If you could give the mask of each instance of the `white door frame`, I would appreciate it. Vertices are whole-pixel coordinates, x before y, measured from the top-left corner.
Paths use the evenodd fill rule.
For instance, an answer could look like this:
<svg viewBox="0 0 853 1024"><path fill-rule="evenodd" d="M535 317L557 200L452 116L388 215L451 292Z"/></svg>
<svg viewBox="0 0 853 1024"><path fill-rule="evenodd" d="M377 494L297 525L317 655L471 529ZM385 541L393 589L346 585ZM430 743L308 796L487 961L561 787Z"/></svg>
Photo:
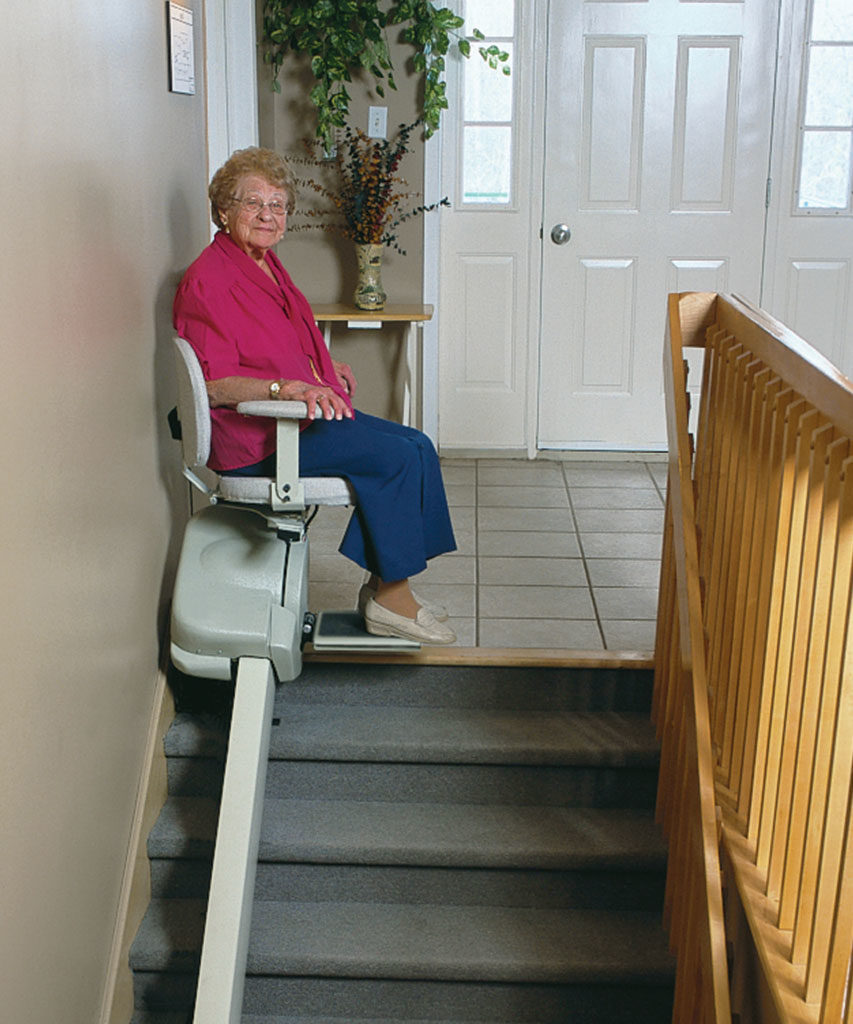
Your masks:
<svg viewBox="0 0 853 1024"><path fill-rule="evenodd" d="M437 445L438 437L438 399L439 377L438 344L438 326L441 313L440 290L439 257L441 250L441 214L437 216L422 218L424 231L423 279L422 285L424 303L433 305L435 311L432 319L424 323L422 338L422 364L419 379L421 383L421 428ZM424 147L424 203L428 205L439 201L441 197L442 134L440 130L428 140Z"/></svg>
<svg viewBox="0 0 853 1024"><path fill-rule="evenodd" d="M256 14L254 0L207 0L204 7L206 113L208 144L208 167L207 182L235 149L258 144L259 132L258 119Z"/></svg>

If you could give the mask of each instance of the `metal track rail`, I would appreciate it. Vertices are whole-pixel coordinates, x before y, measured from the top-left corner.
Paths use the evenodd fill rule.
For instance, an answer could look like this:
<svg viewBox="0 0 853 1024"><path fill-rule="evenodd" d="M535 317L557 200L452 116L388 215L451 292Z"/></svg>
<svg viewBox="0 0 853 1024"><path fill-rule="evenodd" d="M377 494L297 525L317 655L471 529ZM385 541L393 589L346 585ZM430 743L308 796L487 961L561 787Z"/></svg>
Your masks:
<svg viewBox="0 0 853 1024"><path fill-rule="evenodd" d="M239 660L207 911L193 1024L239 1024L241 1014L269 746L275 677L269 660L245 657Z"/></svg>

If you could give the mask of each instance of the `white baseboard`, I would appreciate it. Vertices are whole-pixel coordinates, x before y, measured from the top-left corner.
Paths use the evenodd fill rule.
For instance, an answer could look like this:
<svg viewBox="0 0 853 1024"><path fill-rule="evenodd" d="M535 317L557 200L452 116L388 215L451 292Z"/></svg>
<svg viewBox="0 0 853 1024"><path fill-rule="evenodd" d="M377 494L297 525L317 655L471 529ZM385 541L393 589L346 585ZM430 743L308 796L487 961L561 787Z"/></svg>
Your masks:
<svg viewBox="0 0 853 1024"><path fill-rule="evenodd" d="M133 1014L133 981L128 959L130 948L151 898L150 866L147 854L147 837L167 797L166 759L162 741L176 714L171 692L166 683L165 670L159 669L156 677L143 765L140 775L125 862L108 969L98 1020L100 1024L127 1024Z"/></svg>

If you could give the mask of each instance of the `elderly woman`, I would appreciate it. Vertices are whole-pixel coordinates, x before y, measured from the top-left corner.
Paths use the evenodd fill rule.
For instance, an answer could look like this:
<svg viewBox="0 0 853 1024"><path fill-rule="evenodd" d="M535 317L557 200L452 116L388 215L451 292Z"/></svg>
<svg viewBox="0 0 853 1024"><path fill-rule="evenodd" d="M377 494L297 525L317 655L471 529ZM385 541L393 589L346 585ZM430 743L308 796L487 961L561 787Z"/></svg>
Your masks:
<svg viewBox="0 0 853 1024"><path fill-rule="evenodd" d="M220 231L185 273L174 302L174 328L194 347L204 372L212 413L211 468L222 474L275 475L275 433L272 421L239 415L235 407L241 401L275 398L306 401L309 416L300 426L300 469L307 476L346 476L356 493L357 503L339 550L371 574L358 597L368 631L376 635L403 636L428 644L446 644L456 641L444 609L427 604L411 591L408 578L424 570L428 559L456 548L437 455L429 439L419 431L354 410L352 400L357 385L350 367L330 357L308 304L272 250L285 234L288 213L293 209L295 184L287 164L272 150L252 148L236 151L214 176L209 189L212 217ZM323 418L313 419L318 407Z"/></svg>

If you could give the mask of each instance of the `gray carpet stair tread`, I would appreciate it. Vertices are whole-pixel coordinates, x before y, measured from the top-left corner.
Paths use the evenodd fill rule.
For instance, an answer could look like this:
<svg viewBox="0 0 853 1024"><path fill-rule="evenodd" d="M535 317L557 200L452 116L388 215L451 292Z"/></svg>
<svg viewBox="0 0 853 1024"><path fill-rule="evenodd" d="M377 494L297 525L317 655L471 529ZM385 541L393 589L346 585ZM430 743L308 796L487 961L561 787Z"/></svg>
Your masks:
<svg viewBox="0 0 853 1024"><path fill-rule="evenodd" d="M247 965L247 974L387 978L540 983L641 981L657 983L673 976L673 963L660 923L660 913L393 904L256 902Z"/></svg>
<svg viewBox="0 0 853 1024"><path fill-rule="evenodd" d="M190 1024L191 1018L187 1010L178 1012L158 1011L137 1011L131 1019L130 1024Z"/></svg>
<svg viewBox="0 0 853 1024"><path fill-rule="evenodd" d="M282 708L271 734L270 757L274 759L318 759L366 761L545 764L564 763L611 766L655 762L658 756L658 745L648 715L637 713L530 712L432 708L294 705Z"/></svg>
<svg viewBox="0 0 853 1024"><path fill-rule="evenodd" d="M628 810L523 806L267 799L262 827L260 855L261 860L296 860L317 863L394 864L445 866L551 868L663 865L666 848L650 814Z"/></svg>
<svg viewBox="0 0 853 1024"><path fill-rule="evenodd" d="M184 797L170 796L163 806L157 819L148 836L147 847L148 856L152 858L199 858L212 856L219 811L219 800L207 797Z"/></svg>
<svg viewBox="0 0 853 1024"><path fill-rule="evenodd" d="M130 961L134 971L184 971L197 969L204 927L206 900L198 899L151 899L130 951Z"/></svg>
<svg viewBox="0 0 853 1024"><path fill-rule="evenodd" d="M426 980L547 983L584 982L588 983L635 982L655 984L672 979L673 963L657 912L641 912L355 903L306 903L263 901L255 903L246 973L270 976L372 977ZM197 967L203 924L204 901L152 900L130 954L136 971L185 971Z"/></svg>
<svg viewBox="0 0 853 1024"><path fill-rule="evenodd" d="M203 715L185 712L180 712L175 717L164 739L164 749L167 756L172 757L203 758L212 757L217 758L223 756L227 747L228 725L219 718L211 715Z"/></svg>
<svg viewBox="0 0 853 1024"><path fill-rule="evenodd" d="M267 861L299 861L308 863L490 867L556 869L564 868L663 867L666 846L650 813L629 809L495 805L473 805L371 801L266 799L261 836L260 859ZM166 803L147 841L150 857L211 857L218 814L216 800L172 797Z"/></svg>
<svg viewBox="0 0 853 1024"><path fill-rule="evenodd" d="M290 1016L243 1014L241 1018L241 1024L518 1024L517 1021L498 1022L493 1018L486 1020L458 1019L452 1020L446 1019L406 1018L370 1017L355 1021L352 1017L312 1016ZM525 1024L537 1024L537 1021L526 1021ZM183 1019L175 1024L183 1024ZM168 1020L163 1024L172 1024Z"/></svg>
<svg viewBox="0 0 853 1024"><path fill-rule="evenodd" d="M293 703L454 707L601 710L648 710L654 673L647 669L568 667L425 665L408 665L404 674L395 663L368 665L305 661L301 677L278 688L275 705L276 715Z"/></svg>

